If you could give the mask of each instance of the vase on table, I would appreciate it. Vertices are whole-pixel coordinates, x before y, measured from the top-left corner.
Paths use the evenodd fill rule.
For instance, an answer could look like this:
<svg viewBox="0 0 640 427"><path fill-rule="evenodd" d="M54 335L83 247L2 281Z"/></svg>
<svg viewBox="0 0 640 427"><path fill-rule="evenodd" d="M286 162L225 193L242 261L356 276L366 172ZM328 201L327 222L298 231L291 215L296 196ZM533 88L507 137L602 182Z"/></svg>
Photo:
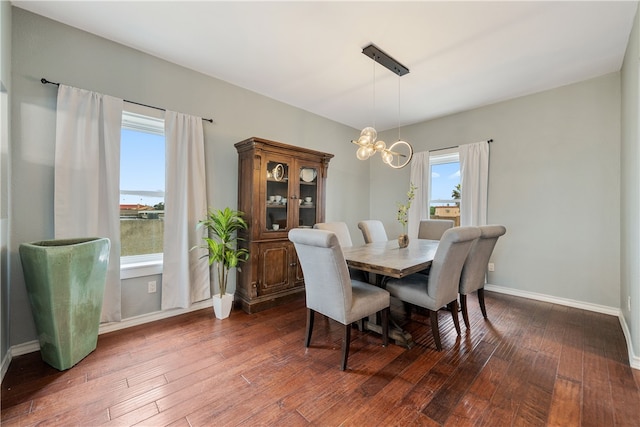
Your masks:
<svg viewBox="0 0 640 427"><path fill-rule="evenodd" d="M406 234L401 234L398 238L398 244L400 248L406 248L409 244L409 236Z"/></svg>

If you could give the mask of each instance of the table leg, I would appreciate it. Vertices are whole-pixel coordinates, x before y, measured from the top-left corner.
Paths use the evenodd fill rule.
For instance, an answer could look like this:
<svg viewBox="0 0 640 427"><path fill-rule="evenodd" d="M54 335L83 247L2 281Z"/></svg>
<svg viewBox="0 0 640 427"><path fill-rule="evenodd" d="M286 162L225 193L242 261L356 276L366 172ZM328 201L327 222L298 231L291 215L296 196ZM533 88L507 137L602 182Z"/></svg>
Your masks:
<svg viewBox="0 0 640 427"><path fill-rule="evenodd" d="M389 318L389 338L393 340L396 344L410 349L415 344L410 333L406 332L402 328L394 318L394 311L392 308ZM377 320L376 315L371 315L364 325L365 329L381 334L382 332L382 327ZM370 283L375 285L381 287L384 276L368 272ZM392 297L392 303L400 301Z"/></svg>
<svg viewBox="0 0 640 427"><path fill-rule="evenodd" d="M396 344L407 348L408 349L412 348L415 343L414 342L411 335L407 332L398 327L392 320L389 326L389 338L393 340ZM380 334L382 333L382 326L376 323L369 320L365 324L366 329Z"/></svg>

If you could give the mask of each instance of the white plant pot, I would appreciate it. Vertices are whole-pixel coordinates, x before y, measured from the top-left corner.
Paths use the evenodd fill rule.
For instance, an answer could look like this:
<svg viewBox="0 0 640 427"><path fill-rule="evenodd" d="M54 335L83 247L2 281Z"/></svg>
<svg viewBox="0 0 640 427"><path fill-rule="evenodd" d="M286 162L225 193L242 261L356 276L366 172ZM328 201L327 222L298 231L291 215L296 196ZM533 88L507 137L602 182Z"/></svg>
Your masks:
<svg viewBox="0 0 640 427"><path fill-rule="evenodd" d="M229 317L233 302L234 294L227 293L220 298L220 294L217 294L212 297L213 303L213 307L215 315L218 319L224 319Z"/></svg>

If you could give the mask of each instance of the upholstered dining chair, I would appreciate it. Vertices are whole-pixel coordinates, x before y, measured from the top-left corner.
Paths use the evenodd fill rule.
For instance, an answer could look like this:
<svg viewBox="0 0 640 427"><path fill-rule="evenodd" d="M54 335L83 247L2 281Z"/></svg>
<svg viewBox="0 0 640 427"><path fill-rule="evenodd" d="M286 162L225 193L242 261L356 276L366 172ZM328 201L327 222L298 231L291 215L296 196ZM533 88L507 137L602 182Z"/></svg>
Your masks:
<svg viewBox="0 0 640 427"><path fill-rule="evenodd" d="M484 289L487 265L497 242L498 238L506 233L506 228L501 225L486 225L479 227L481 234L472 246L464 264L460 279L459 287L460 301L463 318L466 328L470 328L467 306L467 295L477 290L478 299L483 318L487 318L484 295Z"/></svg>
<svg viewBox="0 0 640 427"><path fill-rule="evenodd" d="M343 247L353 246L352 240L349 231L347 224L344 222L326 222L324 223L316 223L313 228L318 229L324 230L331 231L335 233L338 239L339 244Z"/></svg>
<svg viewBox="0 0 640 427"><path fill-rule="evenodd" d="M338 241L341 247L349 247L353 245L347 224L344 222L328 222L324 223L318 223L314 224L314 228L317 229L331 231L335 233L338 239ZM368 277L365 271L349 268L350 278L368 283Z"/></svg>
<svg viewBox="0 0 640 427"><path fill-rule="evenodd" d="M445 306L449 307L458 336L461 332L458 317L458 289L462 268L473 243L480 235L479 227L456 227L446 230L443 234L433 259L429 275L419 274L414 274L401 279L391 279L387 281L386 288L391 295L406 303L405 306L415 305L427 309L429 313L433 337L438 351L442 349L438 324L438 310Z"/></svg>
<svg viewBox="0 0 640 427"><path fill-rule="evenodd" d="M362 232L365 243L369 243L381 241L388 241L386 231L382 222L378 220L363 220L358 223L358 227Z"/></svg>
<svg viewBox="0 0 640 427"><path fill-rule="evenodd" d="M420 239L440 240L443 233L454 226L454 220L430 219L426 220L421 220L419 224L418 237Z"/></svg>
<svg viewBox="0 0 640 427"><path fill-rule="evenodd" d="M346 370L351 336L351 324L370 315L380 313L382 324L382 338L383 346L388 345L388 327L390 296L386 290L360 281L350 279L345 259L336 234L327 230L295 228L289 231L288 237L294 244L302 269L305 281L307 314L305 347L310 347L315 312L319 313L344 325L343 332L341 370Z"/></svg>

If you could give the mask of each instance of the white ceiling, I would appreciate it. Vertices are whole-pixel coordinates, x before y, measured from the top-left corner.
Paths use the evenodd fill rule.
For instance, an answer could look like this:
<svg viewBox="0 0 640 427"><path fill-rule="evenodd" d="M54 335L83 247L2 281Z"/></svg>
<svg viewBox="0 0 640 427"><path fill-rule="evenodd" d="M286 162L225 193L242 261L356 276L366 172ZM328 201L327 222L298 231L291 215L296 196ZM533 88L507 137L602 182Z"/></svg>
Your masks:
<svg viewBox="0 0 640 427"><path fill-rule="evenodd" d="M378 130L395 128L399 122L409 124L576 82L620 70L637 6L635 1L495 2L365 1L225 1L83 1L12 1L13 5L53 19L358 129L374 124ZM411 70L400 78L360 52L372 42Z"/></svg>

